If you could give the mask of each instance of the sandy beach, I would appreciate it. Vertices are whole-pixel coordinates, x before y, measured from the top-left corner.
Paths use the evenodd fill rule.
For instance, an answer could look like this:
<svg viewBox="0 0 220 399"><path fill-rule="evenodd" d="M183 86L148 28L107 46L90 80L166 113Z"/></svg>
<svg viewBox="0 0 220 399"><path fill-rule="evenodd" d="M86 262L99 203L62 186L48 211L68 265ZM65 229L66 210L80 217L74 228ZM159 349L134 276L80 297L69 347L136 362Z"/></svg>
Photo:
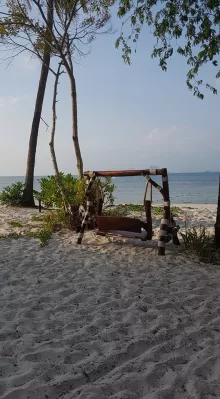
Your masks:
<svg viewBox="0 0 220 399"><path fill-rule="evenodd" d="M146 243L98 237L92 232L87 232L82 246L76 246L76 234L67 230L53 234L47 247L41 248L37 239L25 237L20 239L0 239L0 285L1 289L0 322L0 398L5 399L157 399L220 399L220 266L204 264L192 256L187 256L181 248L174 248L173 243L168 244L165 258L156 256L157 234L160 218L154 220L155 236L153 241ZM183 205L177 220L183 229L187 220L187 227L204 225L213 233L216 214L216 205ZM24 227L13 227L8 222L19 221L35 230L36 224L30 216L39 215L38 211L0 206L0 235L6 235L14 231L21 232Z"/></svg>

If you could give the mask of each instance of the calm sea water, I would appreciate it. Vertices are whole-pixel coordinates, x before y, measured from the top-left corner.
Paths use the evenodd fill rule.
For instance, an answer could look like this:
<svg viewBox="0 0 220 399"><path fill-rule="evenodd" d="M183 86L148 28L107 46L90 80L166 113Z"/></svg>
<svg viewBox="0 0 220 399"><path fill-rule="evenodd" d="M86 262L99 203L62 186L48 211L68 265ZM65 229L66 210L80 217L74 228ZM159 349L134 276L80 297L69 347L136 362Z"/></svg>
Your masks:
<svg viewBox="0 0 220 399"><path fill-rule="evenodd" d="M206 173L182 173L178 174L170 173L169 178L170 195L172 203L176 204L181 203L215 204L217 202L218 192L219 173L211 172ZM121 177L112 179L116 187L115 193L116 199L115 203L142 203L146 181L143 177ZM0 177L0 192L3 187L10 185L17 181L24 182L24 177L19 176L5 177ZM157 190L153 189L153 203L161 203L161 197ZM35 189L40 191L40 186L38 181L39 177L35 177ZM161 181L161 177L153 176L153 179L160 184Z"/></svg>

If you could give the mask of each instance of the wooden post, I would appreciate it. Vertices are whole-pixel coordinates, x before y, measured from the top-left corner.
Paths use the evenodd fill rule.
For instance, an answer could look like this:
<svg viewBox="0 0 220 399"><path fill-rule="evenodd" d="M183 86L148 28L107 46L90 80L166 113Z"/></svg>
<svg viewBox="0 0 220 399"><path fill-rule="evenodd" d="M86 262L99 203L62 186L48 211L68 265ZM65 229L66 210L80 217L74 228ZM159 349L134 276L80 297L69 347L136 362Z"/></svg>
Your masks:
<svg viewBox="0 0 220 399"><path fill-rule="evenodd" d="M164 169L163 173L162 178L163 187L162 192L164 200L164 210L163 219L161 220L159 236L158 245L158 255L165 255L165 245L167 232L170 222L171 217L170 212L170 204L169 189L168 180L167 169Z"/></svg>
<svg viewBox="0 0 220 399"><path fill-rule="evenodd" d="M220 248L220 175L219 177L219 185L218 200L217 213L216 217L215 230L215 244L216 248Z"/></svg>
<svg viewBox="0 0 220 399"><path fill-rule="evenodd" d="M78 236L77 243L77 244L81 244L84 234L86 226L87 226L91 213L93 210L93 201L91 201L90 197L92 185L94 180L95 180L96 176L94 173L91 173L90 176L87 181L87 186L85 194L87 198L87 205L85 214L82 222L80 231Z"/></svg>

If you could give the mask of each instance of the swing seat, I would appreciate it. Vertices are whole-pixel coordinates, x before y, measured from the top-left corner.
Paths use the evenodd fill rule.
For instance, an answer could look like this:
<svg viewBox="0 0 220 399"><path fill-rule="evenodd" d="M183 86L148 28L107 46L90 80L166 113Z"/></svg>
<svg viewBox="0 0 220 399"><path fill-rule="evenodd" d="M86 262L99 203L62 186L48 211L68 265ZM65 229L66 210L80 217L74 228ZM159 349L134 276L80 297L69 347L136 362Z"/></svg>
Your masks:
<svg viewBox="0 0 220 399"><path fill-rule="evenodd" d="M130 218L124 217L99 216L97 215L96 220L98 229L97 234L100 235L109 235L122 236L128 238L136 238L145 241L147 240L148 232L147 234L148 227L147 229L147 224L137 219Z"/></svg>

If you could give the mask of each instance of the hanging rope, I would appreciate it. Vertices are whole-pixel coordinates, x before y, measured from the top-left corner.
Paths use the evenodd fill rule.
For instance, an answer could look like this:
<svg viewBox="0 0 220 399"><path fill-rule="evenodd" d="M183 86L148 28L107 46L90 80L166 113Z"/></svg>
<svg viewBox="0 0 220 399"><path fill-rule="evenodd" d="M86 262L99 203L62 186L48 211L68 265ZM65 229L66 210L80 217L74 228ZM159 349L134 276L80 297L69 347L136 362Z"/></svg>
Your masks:
<svg viewBox="0 0 220 399"><path fill-rule="evenodd" d="M145 203L147 195L147 192L149 184L150 182L150 200L152 204L152 186L151 179L149 175L146 175L145 177L147 181L146 184L144 195L144 199L143 203Z"/></svg>

